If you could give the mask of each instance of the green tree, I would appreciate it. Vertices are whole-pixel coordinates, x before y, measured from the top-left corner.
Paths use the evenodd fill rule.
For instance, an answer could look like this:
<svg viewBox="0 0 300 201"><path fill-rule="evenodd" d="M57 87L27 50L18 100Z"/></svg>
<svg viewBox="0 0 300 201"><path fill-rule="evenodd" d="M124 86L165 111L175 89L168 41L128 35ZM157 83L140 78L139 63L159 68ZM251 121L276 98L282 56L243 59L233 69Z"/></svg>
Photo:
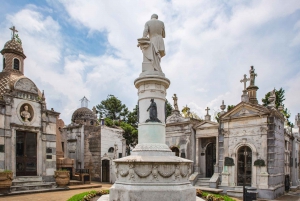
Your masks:
<svg viewBox="0 0 300 201"><path fill-rule="evenodd" d="M227 108L227 112L234 108L236 106L234 105L228 105Z"/></svg>
<svg viewBox="0 0 300 201"><path fill-rule="evenodd" d="M173 106L169 103L171 102L168 102L167 98L166 100L166 118L170 116L172 114L173 108Z"/></svg>
<svg viewBox="0 0 300 201"><path fill-rule="evenodd" d="M194 112L191 112L189 107L186 105L187 106L183 107L182 111L180 112L182 112L182 116L186 118L192 118L200 120L202 119Z"/></svg>
<svg viewBox="0 0 300 201"><path fill-rule="evenodd" d="M291 127L295 126L289 121L290 115L291 115L289 111L285 106L283 103L285 100L285 89L284 91L281 87L279 90L274 89L275 91L275 98L276 96L275 104L275 108L278 109L280 105L281 107L282 105L283 109L281 112L284 116L287 121L287 125L290 127ZM271 94L271 92L268 92L262 100L264 106L268 106L270 104L269 100L268 100Z"/></svg>
<svg viewBox="0 0 300 201"><path fill-rule="evenodd" d="M130 155L130 147L135 147L138 142L138 130L129 124L124 122L121 122L120 126L124 131L123 136L126 140L126 149L127 155Z"/></svg>
<svg viewBox="0 0 300 201"><path fill-rule="evenodd" d="M102 101L101 102L101 103L96 106L96 109L99 114L100 118L105 118L105 125L109 127L120 127L124 130L123 137L124 137L126 141L127 149L126 147L127 154L130 154L130 147L135 147L138 141L138 133L137 126L138 128L137 111L137 106L134 108L132 112L129 111L125 104L122 104L122 103L118 98L113 95L108 95L107 99Z"/></svg>
<svg viewBox="0 0 300 201"><path fill-rule="evenodd" d="M281 104L283 107L283 103L285 99L285 90L284 90L281 88L278 90L275 89L275 95L276 99L275 102L275 106L278 110L278 108ZM265 94L265 98L262 99L263 105L266 106L271 103L268 101L270 100L268 100L271 94L271 92L267 92L269 93Z"/></svg>
<svg viewBox="0 0 300 201"><path fill-rule="evenodd" d="M133 107L133 111L128 113L127 118L126 124L127 123L129 124L136 129L138 128L138 106L136 105L134 109Z"/></svg>
<svg viewBox="0 0 300 201"><path fill-rule="evenodd" d="M100 118L108 118L114 120L126 120L127 116L129 112L128 109L125 104L122 104L122 103L118 98L113 95L108 95L107 99L102 101L101 102L100 104L96 105L96 109L99 114Z"/></svg>

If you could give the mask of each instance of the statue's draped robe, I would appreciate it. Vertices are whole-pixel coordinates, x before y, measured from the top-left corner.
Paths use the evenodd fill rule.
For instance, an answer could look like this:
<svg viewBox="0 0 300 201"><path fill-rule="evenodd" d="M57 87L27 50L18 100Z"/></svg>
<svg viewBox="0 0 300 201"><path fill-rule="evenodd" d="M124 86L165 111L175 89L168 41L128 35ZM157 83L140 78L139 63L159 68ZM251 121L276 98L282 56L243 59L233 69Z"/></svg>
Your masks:
<svg viewBox="0 0 300 201"><path fill-rule="evenodd" d="M155 102L151 102L150 106L149 107L149 114L150 120L155 121L157 118L157 107Z"/></svg>
<svg viewBox="0 0 300 201"><path fill-rule="evenodd" d="M163 22L156 19L152 19L147 22L146 22L143 34L143 37L147 37L149 34L150 41L152 45L150 46L151 50L145 56L152 64L154 68L154 70L158 71L162 71L160 65L160 63L161 57L165 56L165 48L163 38L165 38L165 31L164 24Z"/></svg>

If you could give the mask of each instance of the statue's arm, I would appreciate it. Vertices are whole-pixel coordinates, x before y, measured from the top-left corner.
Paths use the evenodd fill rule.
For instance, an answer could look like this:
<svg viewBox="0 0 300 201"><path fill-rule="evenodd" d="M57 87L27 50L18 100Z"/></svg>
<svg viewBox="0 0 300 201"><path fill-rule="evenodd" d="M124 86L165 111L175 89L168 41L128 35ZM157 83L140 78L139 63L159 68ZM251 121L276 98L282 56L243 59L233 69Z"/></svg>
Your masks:
<svg viewBox="0 0 300 201"><path fill-rule="evenodd" d="M143 37L146 38L149 32L149 28L147 23L146 23L144 28Z"/></svg>
<svg viewBox="0 0 300 201"><path fill-rule="evenodd" d="M164 23L163 23L162 36L164 39L166 37L165 28Z"/></svg>

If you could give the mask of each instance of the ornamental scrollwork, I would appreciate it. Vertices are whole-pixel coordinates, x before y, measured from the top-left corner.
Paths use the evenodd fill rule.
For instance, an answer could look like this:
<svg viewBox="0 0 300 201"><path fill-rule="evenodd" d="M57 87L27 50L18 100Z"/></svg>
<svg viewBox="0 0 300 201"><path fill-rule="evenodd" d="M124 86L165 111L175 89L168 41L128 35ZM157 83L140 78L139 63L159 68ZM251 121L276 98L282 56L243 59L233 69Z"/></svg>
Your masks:
<svg viewBox="0 0 300 201"><path fill-rule="evenodd" d="M171 177L175 172L175 166L173 165L162 165L158 167L158 171L159 175L165 178Z"/></svg>
<svg viewBox="0 0 300 201"><path fill-rule="evenodd" d="M145 178L149 176L152 172L152 165L140 165L143 167L141 168L140 169L138 164L134 169L134 172L141 178Z"/></svg>
<svg viewBox="0 0 300 201"><path fill-rule="evenodd" d="M180 173L182 177L184 177L188 176L188 175L190 171L190 166L188 165L183 165L185 166L181 166Z"/></svg>

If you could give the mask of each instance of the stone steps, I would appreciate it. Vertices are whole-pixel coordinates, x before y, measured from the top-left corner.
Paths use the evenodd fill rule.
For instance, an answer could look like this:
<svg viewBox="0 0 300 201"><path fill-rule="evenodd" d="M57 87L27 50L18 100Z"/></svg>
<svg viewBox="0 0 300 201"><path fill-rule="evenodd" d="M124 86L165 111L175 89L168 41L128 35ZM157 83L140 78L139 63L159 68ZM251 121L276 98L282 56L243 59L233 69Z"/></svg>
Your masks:
<svg viewBox="0 0 300 201"><path fill-rule="evenodd" d="M244 197L243 196L243 187L235 187L234 190L227 190L227 195L230 196L240 198Z"/></svg>
<svg viewBox="0 0 300 201"><path fill-rule="evenodd" d="M57 187L55 182L44 182L42 179L42 177L36 176L23 176L21 177L17 177L12 181L12 185L10 189L11 193L21 192L28 191L28 192L45 190L54 189Z"/></svg>
<svg viewBox="0 0 300 201"><path fill-rule="evenodd" d="M196 181L195 186L208 187L209 187L209 182L210 178L198 178L197 183Z"/></svg>
<svg viewBox="0 0 300 201"><path fill-rule="evenodd" d="M75 180L70 180L69 185L70 186L78 185L82 185L85 184L81 181Z"/></svg>
<svg viewBox="0 0 300 201"><path fill-rule="evenodd" d="M51 189L56 188L56 183L54 182L43 182L45 183L37 184L33 184L29 183L31 184L26 183L26 184L23 183L22 185L18 186L17 185L11 186L11 192L20 191L27 191L36 190L47 189Z"/></svg>
<svg viewBox="0 0 300 201"><path fill-rule="evenodd" d="M39 193L48 192L55 191L68 190L68 188L53 188L49 189L45 189L31 190L17 191L11 192L7 194L0 194L0 196L9 195L13 195L26 194Z"/></svg>

